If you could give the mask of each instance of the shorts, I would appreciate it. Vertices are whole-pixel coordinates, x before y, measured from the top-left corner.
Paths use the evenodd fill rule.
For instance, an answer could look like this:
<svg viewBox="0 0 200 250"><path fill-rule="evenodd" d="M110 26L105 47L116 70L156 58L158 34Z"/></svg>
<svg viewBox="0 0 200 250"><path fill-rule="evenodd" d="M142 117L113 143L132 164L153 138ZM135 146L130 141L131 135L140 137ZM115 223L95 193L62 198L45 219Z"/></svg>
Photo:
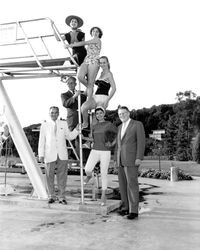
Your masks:
<svg viewBox="0 0 200 250"><path fill-rule="evenodd" d="M104 106L104 103L107 101L108 97L107 95L93 95L93 97L95 101L95 102L97 105L98 106Z"/></svg>

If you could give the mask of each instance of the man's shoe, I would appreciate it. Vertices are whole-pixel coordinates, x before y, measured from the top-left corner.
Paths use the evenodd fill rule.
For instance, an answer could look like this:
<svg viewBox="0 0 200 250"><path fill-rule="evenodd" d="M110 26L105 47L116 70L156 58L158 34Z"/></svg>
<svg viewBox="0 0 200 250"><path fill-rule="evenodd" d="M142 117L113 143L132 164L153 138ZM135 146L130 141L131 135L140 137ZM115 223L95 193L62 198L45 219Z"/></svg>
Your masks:
<svg viewBox="0 0 200 250"><path fill-rule="evenodd" d="M59 204L67 205L67 202L64 198L63 200L59 200Z"/></svg>
<svg viewBox="0 0 200 250"><path fill-rule="evenodd" d="M56 201L52 198L51 197L48 201L48 204L51 204L55 202Z"/></svg>
<svg viewBox="0 0 200 250"><path fill-rule="evenodd" d="M132 219L138 218L138 214L136 213L130 213L127 215L127 219L134 220Z"/></svg>
<svg viewBox="0 0 200 250"><path fill-rule="evenodd" d="M118 213L119 215L124 216L129 214L129 211L127 210L119 210Z"/></svg>

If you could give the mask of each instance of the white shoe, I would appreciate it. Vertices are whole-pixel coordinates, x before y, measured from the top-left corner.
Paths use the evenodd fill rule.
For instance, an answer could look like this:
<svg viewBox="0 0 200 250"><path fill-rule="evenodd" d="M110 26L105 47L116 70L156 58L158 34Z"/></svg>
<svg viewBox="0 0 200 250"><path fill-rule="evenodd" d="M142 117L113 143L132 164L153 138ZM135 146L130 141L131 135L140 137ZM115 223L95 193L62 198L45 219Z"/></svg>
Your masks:
<svg viewBox="0 0 200 250"><path fill-rule="evenodd" d="M82 146L84 147L82 148L86 148L90 149L90 142L85 142Z"/></svg>
<svg viewBox="0 0 200 250"><path fill-rule="evenodd" d="M82 125L82 129L84 129L88 128L88 124L87 123L83 123Z"/></svg>
<svg viewBox="0 0 200 250"><path fill-rule="evenodd" d="M84 185L88 184L88 183L92 177L93 176L87 176L85 180L84 181Z"/></svg>

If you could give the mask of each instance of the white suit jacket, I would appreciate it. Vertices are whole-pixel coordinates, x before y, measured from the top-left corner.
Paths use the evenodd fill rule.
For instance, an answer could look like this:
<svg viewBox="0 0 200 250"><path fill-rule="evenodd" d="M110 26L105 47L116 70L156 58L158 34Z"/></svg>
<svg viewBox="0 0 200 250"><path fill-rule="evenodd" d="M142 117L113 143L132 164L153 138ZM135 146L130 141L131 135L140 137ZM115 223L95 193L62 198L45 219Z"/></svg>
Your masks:
<svg viewBox="0 0 200 250"><path fill-rule="evenodd" d="M57 127L56 134L55 131L55 122L51 120L46 122L42 123L40 130L40 132L38 150L39 157L44 157L45 162L47 163L52 162L57 160L57 155L62 160L66 160L68 159L68 155L66 143L66 139L68 140L72 140L76 138L78 134L78 132L75 128L72 132L68 128L68 126L66 121L58 120L56 121Z"/></svg>

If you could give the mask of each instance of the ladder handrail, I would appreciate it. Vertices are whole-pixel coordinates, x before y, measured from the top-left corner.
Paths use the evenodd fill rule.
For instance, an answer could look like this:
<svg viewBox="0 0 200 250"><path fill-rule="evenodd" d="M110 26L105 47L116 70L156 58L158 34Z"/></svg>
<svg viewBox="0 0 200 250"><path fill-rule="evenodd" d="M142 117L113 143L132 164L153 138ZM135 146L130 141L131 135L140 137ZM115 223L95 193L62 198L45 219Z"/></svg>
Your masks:
<svg viewBox="0 0 200 250"><path fill-rule="evenodd" d="M63 44L63 46L66 44L64 40L62 38L60 33L55 25L55 23L49 18L48 18L52 25L52 27L54 31L55 32L54 34L55 37L55 34L56 33L58 37ZM75 60L74 59L68 47L67 48L68 53L69 51L70 57L71 59L74 64L78 67L79 66Z"/></svg>
<svg viewBox="0 0 200 250"><path fill-rule="evenodd" d="M42 70L43 68L43 67L39 60L35 51L28 38L25 31L22 27L21 23L19 22L17 22L18 26L19 27L20 27L24 35L26 41L33 53L33 55L38 65Z"/></svg>

